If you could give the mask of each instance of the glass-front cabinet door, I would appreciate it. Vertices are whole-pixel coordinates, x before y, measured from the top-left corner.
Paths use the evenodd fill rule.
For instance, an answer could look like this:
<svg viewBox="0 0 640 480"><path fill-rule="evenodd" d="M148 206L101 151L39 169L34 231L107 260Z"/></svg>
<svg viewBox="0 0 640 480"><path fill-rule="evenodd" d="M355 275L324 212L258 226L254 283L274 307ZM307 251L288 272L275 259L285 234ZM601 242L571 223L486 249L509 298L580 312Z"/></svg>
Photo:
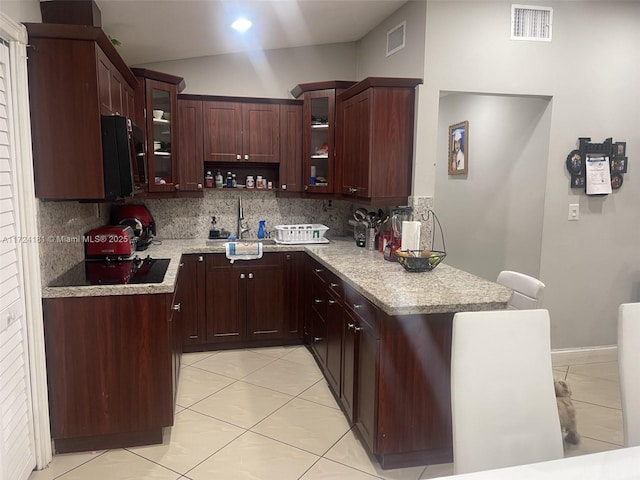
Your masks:
<svg viewBox="0 0 640 480"><path fill-rule="evenodd" d="M146 108L149 187L149 192L166 192L178 190L180 186L177 177L177 164L175 152L175 146L176 130L173 126L174 115L177 111L176 99L177 94L175 85L165 83L154 80L146 79Z"/></svg>
<svg viewBox="0 0 640 480"><path fill-rule="evenodd" d="M330 193L334 191L334 161L335 157L334 140L334 125L335 89L305 92L304 103L304 130L303 140L305 156L305 163L303 183L305 191L321 193Z"/></svg>

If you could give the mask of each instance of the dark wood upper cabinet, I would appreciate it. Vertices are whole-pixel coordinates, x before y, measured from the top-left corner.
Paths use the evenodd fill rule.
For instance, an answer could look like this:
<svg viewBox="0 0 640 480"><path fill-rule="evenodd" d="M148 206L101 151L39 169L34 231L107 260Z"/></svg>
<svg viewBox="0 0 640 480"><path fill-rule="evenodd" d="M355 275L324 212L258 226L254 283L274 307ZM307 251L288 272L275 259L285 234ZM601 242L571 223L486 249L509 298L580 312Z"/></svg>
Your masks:
<svg viewBox="0 0 640 480"><path fill-rule="evenodd" d="M302 180L303 190L310 193L335 193L335 139L336 125L335 106L336 96L347 88L352 86L356 82L344 81L332 81L303 84L297 85L291 92L293 96L303 100L303 147Z"/></svg>
<svg viewBox="0 0 640 480"><path fill-rule="evenodd" d="M337 99L338 148L336 161L339 192L348 199L384 204L397 204L406 203L411 192L414 130L415 87L423 81L419 79L387 78L367 78L340 94Z"/></svg>
<svg viewBox="0 0 640 480"><path fill-rule="evenodd" d="M241 104L236 102L214 101L203 101L204 128L204 151L205 161L216 162L233 162L242 160L242 113Z"/></svg>
<svg viewBox="0 0 640 480"><path fill-rule="evenodd" d="M175 192L181 190L181 182L178 169L178 135L176 126L178 117L177 104L177 93L184 88L184 80L180 77L149 70L135 68L131 70L139 79L138 98L141 98L142 111L138 109L137 116L139 125L145 125L146 137L148 192Z"/></svg>
<svg viewBox="0 0 640 480"><path fill-rule="evenodd" d="M279 124L280 110L277 104L244 103L235 101L206 101L202 102L204 107L204 155L205 161L226 163L235 162L280 163Z"/></svg>
<svg viewBox="0 0 640 480"><path fill-rule="evenodd" d="M178 160L178 173L181 191L202 191L203 187L204 164L203 153L203 108L202 101L185 100L178 97L177 105L178 109L178 144L177 148Z"/></svg>
<svg viewBox="0 0 640 480"><path fill-rule="evenodd" d="M121 58L108 38L100 28L92 26L31 23L26 25L29 37L28 73L36 197L43 199L70 200L104 200L105 196L102 149L101 114L118 114L126 116L132 107L131 100L137 84L136 78Z"/></svg>
<svg viewBox="0 0 640 480"><path fill-rule="evenodd" d="M302 122L303 110L302 105L290 104L285 105L280 105L280 168L279 172L280 176L280 190L288 192L303 192L303 178L302 173L303 169L302 152Z"/></svg>

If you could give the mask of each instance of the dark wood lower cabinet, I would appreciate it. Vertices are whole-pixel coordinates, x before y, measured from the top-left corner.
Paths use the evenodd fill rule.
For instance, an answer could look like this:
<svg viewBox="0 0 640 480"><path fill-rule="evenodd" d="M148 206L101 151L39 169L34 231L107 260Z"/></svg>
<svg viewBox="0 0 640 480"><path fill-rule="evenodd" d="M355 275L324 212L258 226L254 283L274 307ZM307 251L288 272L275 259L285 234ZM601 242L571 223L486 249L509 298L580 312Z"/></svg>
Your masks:
<svg viewBox="0 0 640 480"><path fill-rule="evenodd" d="M426 315L388 316L353 288L313 259L308 259L307 279L311 293L307 305L307 316L311 332L309 346L325 376L327 382L349 421L355 425L364 443L386 469L452 461L452 444L450 398L450 356L452 313Z"/></svg>
<svg viewBox="0 0 640 480"><path fill-rule="evenodd" d="M181 296L182 328L182 339L184 345L189 345L200 344L204 342L206 337L205 310L206 305L205 290L205 256L200 254L186 254L182 256L180 270L180 281L183 286L183 291Z"/></svg>
<svg viewBox="0 0 640 480"><path fill-rule="evenodd" d="M57 298L43 299L45 340L52 438L58 453L157 443L162 442L162 428L173 424L174 402L181 341L178 311L173 309L174 294Z"/></svg>
<svg viewBox="0 0 640 480"><path fill-rule="evenodd" d="M269 252L259 260L231 264L222 254L183 256L174 294L97 297L48 298L43 301L52 433L58 453L158 443L162 441L162 427L172 426L181 347L186 351L296 344L302 342L304 329L310 348L340 406L384 469L453 461L450 398L450 356L453 313L398 316L388 316L347 283L307 255L291 256L284 252Z"/></svg>
<svg viewBox="0 0 640 480"><path fill-rule="evenodd" d="M204 271L197 284L202 288L199 316L204 333L196 338L185 339L184 351L212 350L302 343L302 327L304 256L304 252L266 252L261 259L231 263L224 254L204 254ZM189 300L197 301L193 294Z"/></svg>

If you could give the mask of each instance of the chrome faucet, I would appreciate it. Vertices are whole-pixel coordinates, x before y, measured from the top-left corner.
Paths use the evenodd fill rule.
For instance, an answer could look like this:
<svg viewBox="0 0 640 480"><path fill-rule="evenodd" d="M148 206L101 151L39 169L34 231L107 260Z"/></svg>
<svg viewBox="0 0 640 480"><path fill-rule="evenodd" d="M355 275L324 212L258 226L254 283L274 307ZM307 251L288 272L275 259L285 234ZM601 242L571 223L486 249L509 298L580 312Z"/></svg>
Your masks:
<svg viewBox="0 0 640 480"><path fill-rule="evenodd" d="M244 233L250 230L247 226L246 222L244 222L244 214L243 209L242 198L240 195L239 200L238 216L237 231L237 237L236 235L237 240L242 240Z"/></svg>

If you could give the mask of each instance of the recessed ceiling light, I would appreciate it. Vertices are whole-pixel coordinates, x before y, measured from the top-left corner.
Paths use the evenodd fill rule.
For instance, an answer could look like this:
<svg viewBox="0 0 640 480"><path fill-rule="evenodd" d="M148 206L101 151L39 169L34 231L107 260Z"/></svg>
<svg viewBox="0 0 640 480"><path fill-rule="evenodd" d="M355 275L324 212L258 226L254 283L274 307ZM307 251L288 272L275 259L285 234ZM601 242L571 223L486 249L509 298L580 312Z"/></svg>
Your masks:
<svg viewBox="0 0 640 480"><path fill-rule="evenodd" d="M245 18L240 18L238 19L232 23L231 27L237 31L243 33L245 32L252 27L252 22L249 20Z"/></svg>

